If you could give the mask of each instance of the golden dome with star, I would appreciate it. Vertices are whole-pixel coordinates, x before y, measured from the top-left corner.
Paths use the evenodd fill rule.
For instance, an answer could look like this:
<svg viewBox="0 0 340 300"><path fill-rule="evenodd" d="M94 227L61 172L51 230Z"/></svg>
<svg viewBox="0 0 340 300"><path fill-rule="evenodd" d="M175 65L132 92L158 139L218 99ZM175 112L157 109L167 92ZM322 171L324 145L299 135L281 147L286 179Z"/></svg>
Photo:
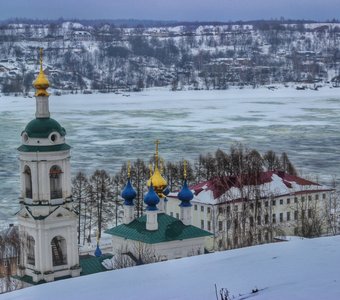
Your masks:
<svg viewBox="0 0 340 300"><path fill-rule="evenodd" d="M40 50L40 71L36 79L33 83L33 85L36 89L35 97L36 96L49 96L48 92L46 91L49 86L49 82L43 70L42 64L43 60L42 59L42 47Z"/></svg>

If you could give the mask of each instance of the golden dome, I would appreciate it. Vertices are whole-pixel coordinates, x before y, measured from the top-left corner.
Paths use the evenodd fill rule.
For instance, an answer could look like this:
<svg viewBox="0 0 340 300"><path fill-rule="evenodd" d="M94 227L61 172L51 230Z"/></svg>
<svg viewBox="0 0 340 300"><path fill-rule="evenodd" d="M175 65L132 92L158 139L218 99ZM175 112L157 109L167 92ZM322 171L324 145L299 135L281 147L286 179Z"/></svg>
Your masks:
<svg viewBox="0 0 340 300"><path fill-rule="evenodd" d="M40 71L36 79L33 84L33 85L36 89L35 97L36 96L49 96L48 92L46 91L49 86L49 82L43 70L42 63L42 47L40 50Z"/></svg>
<svg viewBox="0 0 340 300"><path fill-rule="evenodd" d="M150 187L151 183L157 193L159 197L164 197L163 192L164 190L167 186L167 182L162 176L160 170L159 172L158 163L158 146L159 142L157 139L156 144L155 162L155 166L154 171L150 178L147 182L147 186Z"/></svg>

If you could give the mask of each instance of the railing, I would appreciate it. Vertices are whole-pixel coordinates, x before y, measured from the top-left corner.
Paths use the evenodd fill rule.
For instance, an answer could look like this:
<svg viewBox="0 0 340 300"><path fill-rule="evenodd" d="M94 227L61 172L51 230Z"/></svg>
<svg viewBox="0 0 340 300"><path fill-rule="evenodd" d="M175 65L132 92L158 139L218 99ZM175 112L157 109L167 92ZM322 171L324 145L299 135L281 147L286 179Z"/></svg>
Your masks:
<svg viewBox="0 0 340 300"><path fill-rule="evenodd" d="M50 195L51 199L55 199L62 198L62 190L57 190L59 191L51 191Z"/></svg>

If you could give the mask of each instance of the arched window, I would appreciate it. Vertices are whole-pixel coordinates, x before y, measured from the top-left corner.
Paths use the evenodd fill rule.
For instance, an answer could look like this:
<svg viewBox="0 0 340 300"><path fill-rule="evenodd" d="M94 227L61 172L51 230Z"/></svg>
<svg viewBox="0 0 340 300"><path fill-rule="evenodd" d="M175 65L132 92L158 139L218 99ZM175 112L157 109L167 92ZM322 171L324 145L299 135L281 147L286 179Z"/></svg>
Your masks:
<svg viewBox="0 0 340 300"><path fill-rule="evenodd" d="M33 265L35 265L35 241L33 237L31 236L27 236L27 263Z"/></svg>
<svg viewBox="0 0 340 300"><path fill-rule="evenodd" d="M52 256L52 260L53 266L56 266L63 265L67 264L67 248L66 241L63 237L59 236L57 236L52 239L51 244Z"/></svg>
<svg viewBox="0 0 340 300"><path fill-rule="evenodd" d="M24 170L25 186L25 197L31 199L32 197L32 183L31 168L30 170L29 166L25 166Z"/></svg>
<svg viewBox="0 0 340 300"><path fill-rule="evenodd" d="M52 166L49 173L50 177L50 195L51 199L55 199L62 198L62 182L61 178L62 174L62 170L57 166Z"/></svg>

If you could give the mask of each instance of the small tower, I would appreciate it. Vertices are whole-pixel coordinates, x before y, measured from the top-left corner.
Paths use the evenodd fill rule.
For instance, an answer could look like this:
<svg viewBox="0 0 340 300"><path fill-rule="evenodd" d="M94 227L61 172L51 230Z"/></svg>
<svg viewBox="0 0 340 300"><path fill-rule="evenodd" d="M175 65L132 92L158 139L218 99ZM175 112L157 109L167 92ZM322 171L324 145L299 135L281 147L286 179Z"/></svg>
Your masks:
<svg viewBox="0 0 340 300"><path fill-rule="evenodd" d="M154 191L156 192L160 200L159 203L158 207L159 213L161 213L165 212L165 204L164 199L165 201L165 196L163 193L167 186L167 181L163 178L159 169L159 155L158 150L159 142L158 140L154 143L156 144L155 159L153 174L150 174L151 176L147 183L147 186L150 187L152 182ZM150 169L150 173L152 173L152 169Z"/></svg>
<svg viewBox="0 0 340 300"><path fill-rule="evenodd" d="M65 143L66 130L55 120L50 118L49 105L49 95L47 91L49 84L43 70L41 48L40 53L40 72L33 85L36 89L36 118L29 122L21 134L23 144L18 148L20 165L20 210L17 215L18 219L22 251L20 259L20 275L26 275L31 276L34 282L44 281L52 281L56 278L67 276L80 276L80 271L77 238L77 217L73 210L73 206L71 190L70 159L70 146Z"/></svg>
<svg viewBox="0 0 340 300"><path fill-rule="evenodd" d="M192 206L190 202L193 198L193 194L187 185L186 163L184 159L184 183L182 188L178 194L178 198L181 202L179 206L180 206L180 220L186 225L192 225L191 209L191 205Z"/></svg>
<svg viewBox="0 0 340 300"><path fill-rule="evenodd" d="M125 200L123 204L124 208L124 212L123 223L127 224L131 223L134 219L134 203L133 201L137 195L131 184L130 175L131 175L131 171L130 162L128 162L127 177L128 180L126 185L121 195L124 200Z"/></svg>

